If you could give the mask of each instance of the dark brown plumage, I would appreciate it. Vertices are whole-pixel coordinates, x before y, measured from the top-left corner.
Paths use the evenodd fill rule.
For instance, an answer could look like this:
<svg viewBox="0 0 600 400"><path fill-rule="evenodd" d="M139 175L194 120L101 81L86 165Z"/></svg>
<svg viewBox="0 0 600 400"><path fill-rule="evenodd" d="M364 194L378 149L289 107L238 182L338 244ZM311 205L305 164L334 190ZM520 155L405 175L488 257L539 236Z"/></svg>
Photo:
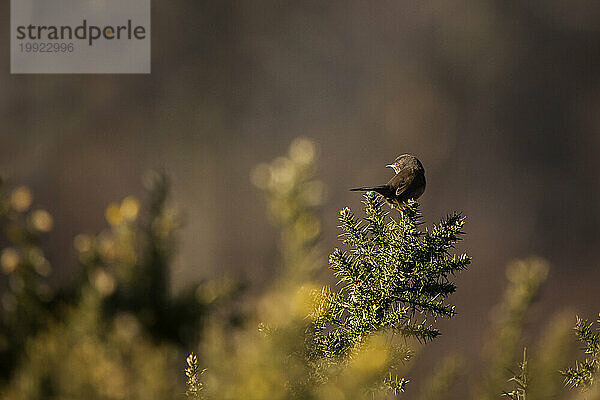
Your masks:
<svg viewBox="0 0 600 400"><path fill-rule="evenodd" d="M418 199L423 193L426 186L425 172L422 164L415 156L408 154L404 154L397 157L392 164L386 166L394 169L395 175L384 185L369 187L364 187L349 189L352 191L373 191L383 196L388 203L394 208L401 209L403 203L410 199Z"/></svg>

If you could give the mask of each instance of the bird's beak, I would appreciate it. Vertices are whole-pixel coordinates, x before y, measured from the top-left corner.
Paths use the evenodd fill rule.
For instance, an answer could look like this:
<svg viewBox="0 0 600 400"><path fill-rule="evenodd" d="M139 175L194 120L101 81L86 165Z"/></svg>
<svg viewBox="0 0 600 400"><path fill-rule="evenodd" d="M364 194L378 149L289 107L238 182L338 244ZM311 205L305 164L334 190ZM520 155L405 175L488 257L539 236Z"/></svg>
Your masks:
<svg viewBox="0 0 600 400"><path fill-rule="evenodd" d="M394 168L394 164L388 164L390 165L386 165L386 168Z"/></svg>

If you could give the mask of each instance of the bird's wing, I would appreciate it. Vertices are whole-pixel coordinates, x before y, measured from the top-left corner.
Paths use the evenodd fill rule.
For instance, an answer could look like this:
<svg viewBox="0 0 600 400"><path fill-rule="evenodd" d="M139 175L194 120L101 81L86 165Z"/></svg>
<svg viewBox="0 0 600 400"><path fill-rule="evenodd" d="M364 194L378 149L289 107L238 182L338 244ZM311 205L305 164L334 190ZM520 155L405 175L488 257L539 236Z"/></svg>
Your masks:
<svg viewBox="0 0 600 400"><path fill-rule="evenodd" d="M388 183L389 186L397 188L394 195L399 196L406 191L408 187L412 184L414 177L414 173L407 169L399 171L394 177L392 177Z"/></svg>

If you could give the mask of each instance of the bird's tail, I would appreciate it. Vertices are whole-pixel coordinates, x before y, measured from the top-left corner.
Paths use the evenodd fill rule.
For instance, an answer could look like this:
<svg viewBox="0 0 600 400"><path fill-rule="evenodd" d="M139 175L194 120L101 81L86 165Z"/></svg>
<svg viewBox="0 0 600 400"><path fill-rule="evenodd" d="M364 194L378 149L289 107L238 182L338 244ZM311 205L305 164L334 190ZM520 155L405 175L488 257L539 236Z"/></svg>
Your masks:
<svg viewBox="0 0 600 400"><path fill-rule="evenodd" d="M369 187L365 187L353 188L349 190L351 191L373 191L377 192L385 187L385 185L381 185L383 186Z"/></svg>

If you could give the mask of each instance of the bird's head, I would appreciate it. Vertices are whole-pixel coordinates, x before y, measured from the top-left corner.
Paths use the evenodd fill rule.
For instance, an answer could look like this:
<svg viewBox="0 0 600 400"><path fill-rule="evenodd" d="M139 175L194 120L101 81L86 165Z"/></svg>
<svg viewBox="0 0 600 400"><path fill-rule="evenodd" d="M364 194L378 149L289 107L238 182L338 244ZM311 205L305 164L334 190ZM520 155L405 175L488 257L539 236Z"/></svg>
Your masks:
<svg viewBox="0 0 600 400"><path fill-rule="evenodd" d="M395 159L393 163L385 166L393 169L395 173L397 173L406 168L410 168L414 170L424 170L424 168L420 161L414 156L410 154L404 154L399 156Z"/></svg>

